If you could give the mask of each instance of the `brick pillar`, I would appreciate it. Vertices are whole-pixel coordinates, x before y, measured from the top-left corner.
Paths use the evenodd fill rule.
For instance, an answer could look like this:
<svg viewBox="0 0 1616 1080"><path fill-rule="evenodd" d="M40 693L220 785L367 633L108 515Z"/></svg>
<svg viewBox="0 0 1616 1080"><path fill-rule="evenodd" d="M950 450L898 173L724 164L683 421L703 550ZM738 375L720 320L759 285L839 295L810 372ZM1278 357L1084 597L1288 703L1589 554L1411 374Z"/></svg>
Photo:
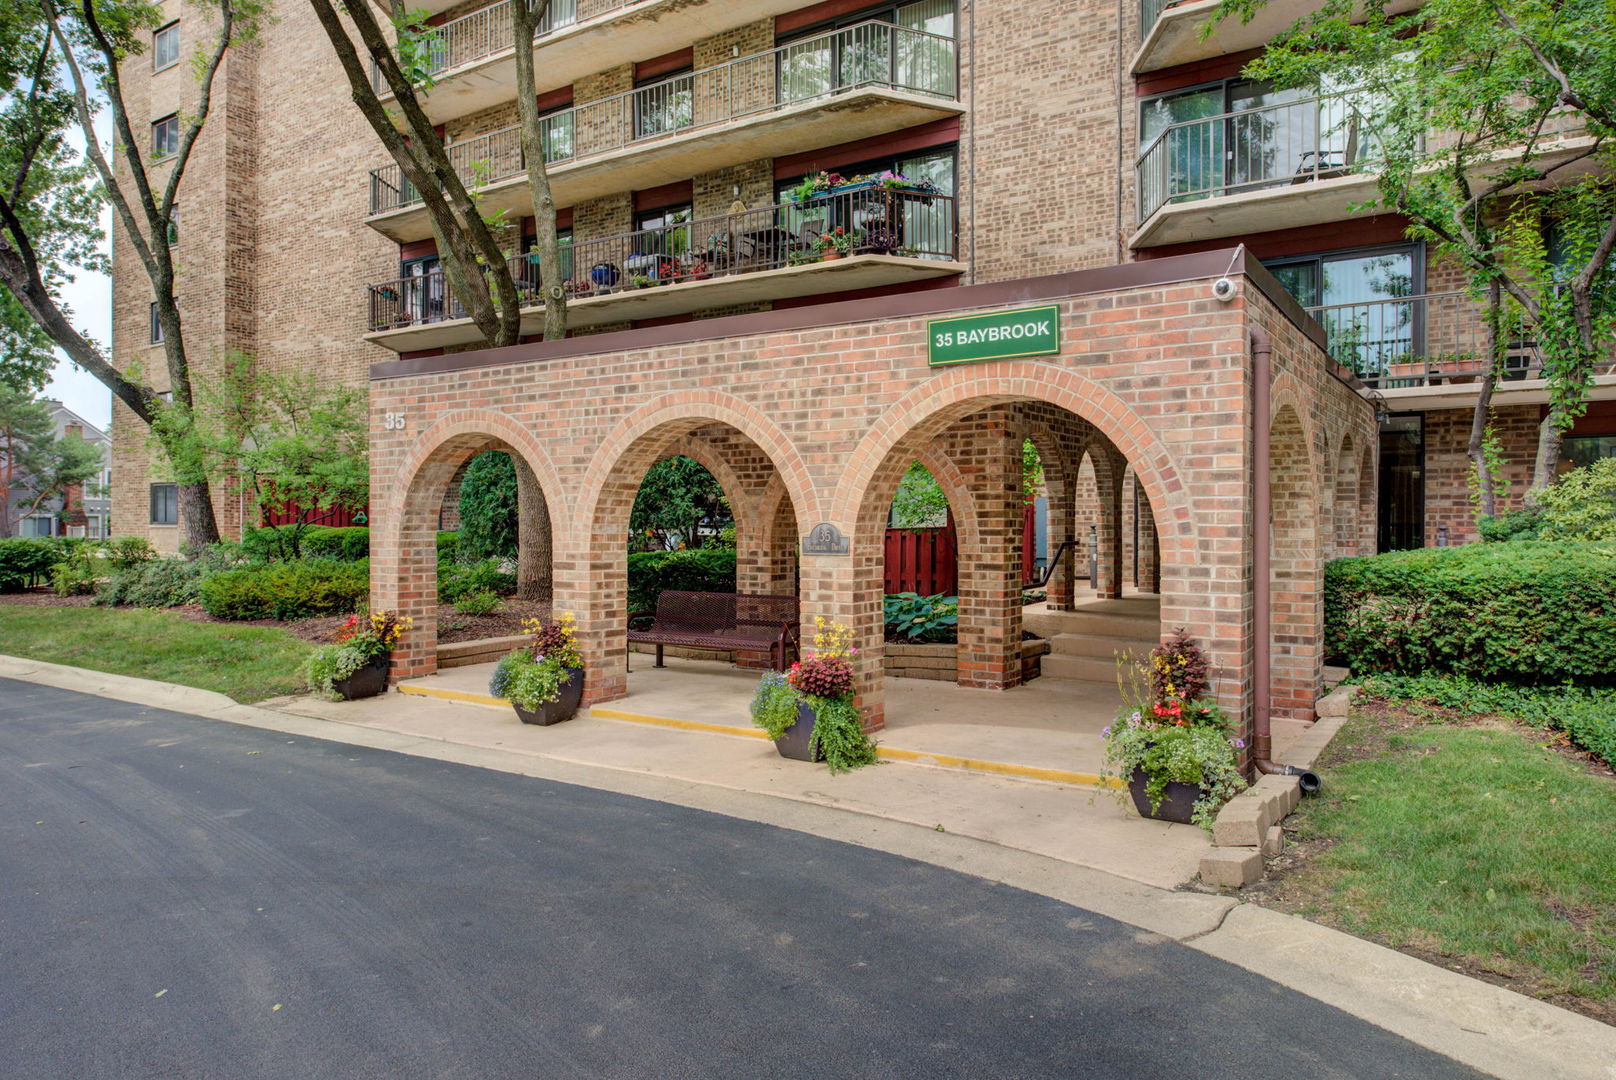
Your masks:
<svg viewBox="0 0 1616 1080"><path fill-rule="evenodd" d="M761 594L771 592L770 527L773 522L765 522L754 498L743 499L732 495L731 507L735 522L736 550L736 592Z"/></svg>
<svg viewBox="0 0 1616 1080"><path fill-rule="evenodd" d="M1095 588L1095 582L1088 581L1090 546L1090 533L1089 526L1099 521L1100 509L1094 454L1093 448L1081 456L1081 464L1072 483L1073 525L1077 542L1074 553L1074 574L1083 577L1089 588Z"/></svg>
<svg viewBox="0 0 1616 1080"><path fill-rule="evenodd" d="M853 543L850 555L801 555L800 572L801 633L804 654L812 649L816 615L852 627L854 647L859 651L854 663L857 704L865 713L867 731L877 731L885 726L883 669L883 549L880 529L872 529L868 533L873 539L865 543Z"/></svg>
<svg viewBox="0 0 1616 1080"><path fill-rule="evenodd" d="M627 694L627 538L626 531L614 531L606 536L586 528L575 537L555 529L553 537L553 614L570 611L577 619L576 641L586 670L583 704L587 706L617 699ZM622 498L632 504L633 490L622 493L603 495L603 499ZM622 509L622 520L626 520L627 506Z"/></svg>
<svg viewBox="0 0 1616 1080"><path fill-rule="evenodd" d="M1311 472L1304 435L1294 410L1285 405L1274 420L1270 459L1272 608L1271 705L1274 714L1307 720L1314 719L1314 709L1321 678L1322 654L1319 628L1322 624L1322 548L1327 531L1322 527L1320 497Z"/></svg>
<svg viewBox="0 0 1616 1080"><path fill-rule="evenodd" d="M1097 492L1099 557L1097 561L1098 582L1093 583L1099 598L1110 599L1120 598L1123 571L1121 538L1122 512L1122 479L1126 463L1114 450L1096 447L1095 452L1095 473Z"/></svg>
<svg viewBox="0 0 1616 1080"><path fill-rule="evenodd" d="M1121 515L1119 529L1119 540L1122 574L1118 581L1122 587L1132 584L1137 590L1138 582L1136 541L1137 527L1136 486L1132 470L1128 469L1124 472L1120 501Z"/></svg>
<svg viewBox="0 0 1616 1080"><path fill-rule="evenodd" d="M391 654L389 682L429 675L437 670L436 645L437 586L436 535L439 483L447 481L447 470L424 468L414 490L401 507L387 507L381 511L382 520L372 519L370 570L371 578L370 603L373 611L391 610L412 620L412 628L404 633ZM434 484L432 473L444 472Z"/></svg>
<svg viewBox="0 0 1616 1080"><path fill-rule="evenodd" d="M1077 568L1076 544L1062 549L1062 545L1076 540L1075 503L1075 481L1063 478L1060 484L1046 486L1048 502L1048 540L1051 556L1060 551L1046 587L1047 605L1051 610L1070 610L1074 604L1074 574Z"/></svg>
<svg viewBox="0 0 1616 1080"><path fill-rule="evenodd" d="M1140 591L1150 593L1160 593L1161 566L1159 540L1152 509L1142 490L1138 492L1139 548L1139 564L1140 574L1137 586Z"/></svg>
<svg viewBox="0 0 1616 1080"><path fill-rule="evenodd" d="M1001 409L964 419L945 432L942 439L970 489L975 511L973 527L961 530L957 680L960 686L1001 689L1017 686L1021 680L1020 649L1021 611L1021 547L1024 501L1021 488L1021 440L1018 428L1008 423Z"/></svg>
<svg viewBox="0 0 1616 1080"><path fill-rule="evenodd" d="M550 599L552 587L551 575L552 545L549 508L543 492L531 468L521 456L513 453L511 458L515 467L518 496L517 598L525 600Z"/></svg>

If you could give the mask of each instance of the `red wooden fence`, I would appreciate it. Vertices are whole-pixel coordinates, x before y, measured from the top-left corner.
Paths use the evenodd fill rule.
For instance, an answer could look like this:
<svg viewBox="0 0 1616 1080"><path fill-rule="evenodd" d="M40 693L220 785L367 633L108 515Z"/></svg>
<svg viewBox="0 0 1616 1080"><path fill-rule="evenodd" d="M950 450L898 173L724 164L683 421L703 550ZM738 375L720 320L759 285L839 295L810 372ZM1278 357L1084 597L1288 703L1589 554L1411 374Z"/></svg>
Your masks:
<svg viewBox="0 0 1616 1080"><path fill-rule="evenodd" d="M368 507L352 510L339 507L334 507L317 515L310 524L328 527L348 527L353 525L356 516L364 511L368 511ZM262 507L263 524L267 526L276 526L296 523L301 519L297 504L288 501L278 508Z"/></svg>
<svg viewBox="0 0 1616 1080"><path fill-rule="evenodd" d="M885 538L885 593L914 592L924 596L940 594L955 595L958 586L957 543L954 528L950 525L938 528L888 528Z"/></svg>

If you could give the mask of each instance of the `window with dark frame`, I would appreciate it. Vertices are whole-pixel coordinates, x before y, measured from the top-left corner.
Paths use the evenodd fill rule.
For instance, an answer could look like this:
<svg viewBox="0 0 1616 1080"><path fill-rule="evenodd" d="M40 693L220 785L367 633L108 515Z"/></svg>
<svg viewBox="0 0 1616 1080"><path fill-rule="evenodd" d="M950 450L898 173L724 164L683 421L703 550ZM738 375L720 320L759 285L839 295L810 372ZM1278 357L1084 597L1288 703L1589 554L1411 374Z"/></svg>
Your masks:
<svg viewBox="0 0 1616 1080"><path fill-rule="evenodd" d="M150 485L150 523L156 525L177 525L177 485L173 483L155 483Z"/></svg>
<svg viewBox="0 0 1616 1080"><path fill-rule="evenodd" d="M150 333L150 344L160 344L164 342L164 334L158 311L158 305L156 301L152 301L149 305Z"/></svg>
<svg viewBox="0 0 1616 1080"><path fill-rule="evenodd" d="M178 62L179 58L180 40L179 22L176 20L154 31L153 36L153 71L160 71Z"/></svg>
<svg viewBox="0 0 1616 1080"><path fill-rule="evenodd" d="M179 207L177 203L170 207L167 234L167 240L170 247L176 246L179 241Z"/></svg>
<svg viewBox="0 0 1616 1080"><path fill-rule="evenodd" d="M1423 353L1425 345L1425 311L1423 302L1402 302L1423 293L1424 270L1422 245L1405 243L1368 247L1264 260L1264 265L1303 307L1316 310L1316 317L1327 333L1330 355L1363 377L1384 375L1388 365Z"/></svg>
<svg viewBox="0 0 1616 1080"><path fill-rule="evenodd" d="M154 160L164 159L177 153L179 140L179 119L176 113L152 123L152 152Z"/></svg>

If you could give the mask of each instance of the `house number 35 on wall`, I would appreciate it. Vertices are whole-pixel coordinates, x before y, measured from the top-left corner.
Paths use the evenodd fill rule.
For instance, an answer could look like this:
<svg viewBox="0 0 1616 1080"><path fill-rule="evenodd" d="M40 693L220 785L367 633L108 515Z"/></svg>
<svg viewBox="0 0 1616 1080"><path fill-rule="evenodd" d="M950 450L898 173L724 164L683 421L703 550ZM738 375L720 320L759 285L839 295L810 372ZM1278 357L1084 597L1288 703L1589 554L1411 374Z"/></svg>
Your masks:
<svg viewBox="0 0 1616 1080"><path fill-rule="evenodd" d="M406 427L406 414L402 411L398 412L384 412L384 429L389 431L396 430L403 431Z"/></svg>

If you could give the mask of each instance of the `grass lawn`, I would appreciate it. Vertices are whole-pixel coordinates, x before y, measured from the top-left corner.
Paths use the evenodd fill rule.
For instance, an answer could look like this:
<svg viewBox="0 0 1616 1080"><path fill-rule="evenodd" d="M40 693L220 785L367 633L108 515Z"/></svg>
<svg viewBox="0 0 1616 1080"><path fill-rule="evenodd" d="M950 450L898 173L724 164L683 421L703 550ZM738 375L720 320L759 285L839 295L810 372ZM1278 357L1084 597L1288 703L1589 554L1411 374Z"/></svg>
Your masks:
<svg viewBox="0 0 1616 1080"><path fill-rule="evenodd" d="M1292 846L1255 899L1616 1023L1616 777L1576 753L1559 750L1560 736L1504 718L1458 718L1432 706L1374 699L1360 705L1317 766L1326 781L1320 798L1306 801L1287 825Z"/></svg>
<svg viewBox="0 0 1616 1080"><path fill-rule="evenodd" d="M191 621L170 611L0 604L0 653L219 691L244 704L305 689L301 664L314 646L277 627L245 626Z"/></svg>

